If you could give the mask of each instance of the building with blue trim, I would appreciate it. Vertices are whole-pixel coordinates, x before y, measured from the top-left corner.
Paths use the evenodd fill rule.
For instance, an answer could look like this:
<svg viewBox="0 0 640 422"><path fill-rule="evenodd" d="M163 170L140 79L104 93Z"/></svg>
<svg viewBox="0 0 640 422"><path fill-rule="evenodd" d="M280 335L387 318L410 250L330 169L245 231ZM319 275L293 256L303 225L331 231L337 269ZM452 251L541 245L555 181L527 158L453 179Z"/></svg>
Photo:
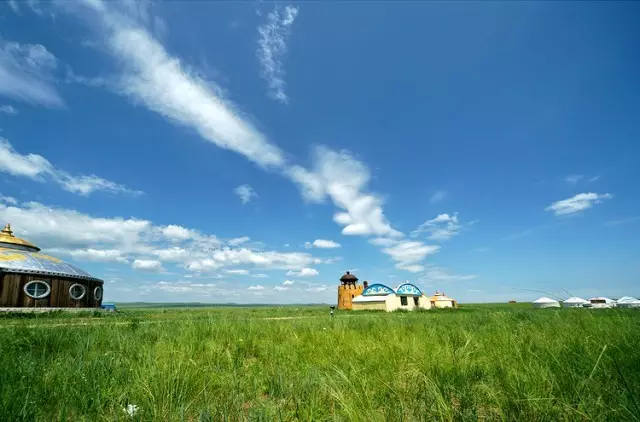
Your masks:
<svg viewBox="0 0 640 422"><path fill-rule="evenodd" d="M401 309L407 310L426 309L431 309L432 305L430 298L423 294L421 290L413 284L405 282L394 289L383 284L378 283L367 286L360 295L353 298L352 305L352 310L383 310L389 312Z"/></svg>

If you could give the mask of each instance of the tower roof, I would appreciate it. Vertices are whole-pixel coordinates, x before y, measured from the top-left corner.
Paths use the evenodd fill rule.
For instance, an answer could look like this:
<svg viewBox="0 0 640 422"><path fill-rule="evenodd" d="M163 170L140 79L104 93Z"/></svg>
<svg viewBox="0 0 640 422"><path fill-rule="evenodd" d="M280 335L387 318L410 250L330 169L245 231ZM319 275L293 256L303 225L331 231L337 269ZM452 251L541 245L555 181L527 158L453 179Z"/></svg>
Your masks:
<svg viewBox="0 0 640 422"><path fill-rule="evenodd" d="M41 249L28 241L14 236L11 227L10 223L7 223L4 228L0 232L0 247L17 248L15 249L27 249L37 251ZM18 245L19 247L15 247L14 245Z"/></svg>
<svg viewBox="0 0 640 422"><path fill-rule="evenodd" d="M348 271L340 278L340 281L345 282L357 282L358 280L359 279Z"/></svg>

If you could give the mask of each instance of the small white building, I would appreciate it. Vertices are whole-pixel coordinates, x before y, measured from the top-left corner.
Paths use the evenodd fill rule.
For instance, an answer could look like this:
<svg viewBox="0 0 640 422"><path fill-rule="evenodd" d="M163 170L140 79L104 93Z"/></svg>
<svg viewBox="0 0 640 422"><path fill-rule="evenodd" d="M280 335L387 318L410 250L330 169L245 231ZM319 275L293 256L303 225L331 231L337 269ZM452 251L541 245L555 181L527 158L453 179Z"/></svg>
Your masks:
<svg viewBox="0 0 640 422"><path fill-rule="evenodd" d="M578 297L570 297L562 302L563 307L572 308L582 308L584 305L590 303L586 300Z"/></svg>
<svg viewBox="0 0 640 422"><path fill-rule="evenodd" d="M536 308L559 308L561 307L560 303L556 300L546 297L541 297L533 302L533 307Z"/></svg>
<svg viewBox="0 0 640 422"><path fill-rule="evenodd" d="M609 298L605 297L596 297L589 299L590 304L590 308L598 309L607 308L612 308L616 306L616 302L613 300Z"/></svg>
<svg viewBox="0 0 640 422"><path fill-rule="evenodd" d="M418 287L410 283L406 282L394 289L379 283L373 284L364 289L361 295L355 297L352 301L352 310L384 310L388 312L394 311L398 309L412 310L419 309L431 309L431 304L429 300L421 291Z"/></svg>
<svg viewBox="0 0 640 422"><path fill-rule="evenodd" d="M616 302L616 306L622 308L640 308L640 300L637 299L629 296L625 296L621 298L619 298Z"/></svg>

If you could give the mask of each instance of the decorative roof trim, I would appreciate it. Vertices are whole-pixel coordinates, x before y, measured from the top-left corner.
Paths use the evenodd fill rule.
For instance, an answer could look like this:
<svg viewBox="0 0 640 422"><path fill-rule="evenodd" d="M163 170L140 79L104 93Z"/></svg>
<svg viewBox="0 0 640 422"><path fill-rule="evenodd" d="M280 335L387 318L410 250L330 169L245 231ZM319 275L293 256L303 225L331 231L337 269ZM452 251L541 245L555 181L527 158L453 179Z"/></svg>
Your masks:
<svg viewBox="0 0 640 422"><path fill-rule="evenodd" d="M391 294L395 294L395 291L391 288L383 284L379 283L374 284L370 285L365 289L363 291L361 295L364 296L386 296Z"/></svg>
<svg viewBox="0 0 640 422"><path fill-rule="evenodd" d="M398 286L395 290L395 291L397 295L408 296L412 296L419 297L423 295L422 291L416 286L415 285L411 283L405 282Z"/></svg>
<svg viewBox="0 0 640 422"><path fill-rule="evenodd" d="M12 268L0 267L0 274L8 274L15 273L26 274L41 275L45 275L62 278L68 278L85 280L96 281L102 283L105 281L94 277L90 277L58 272L44 271L35 270L17 269Z"/></svg>

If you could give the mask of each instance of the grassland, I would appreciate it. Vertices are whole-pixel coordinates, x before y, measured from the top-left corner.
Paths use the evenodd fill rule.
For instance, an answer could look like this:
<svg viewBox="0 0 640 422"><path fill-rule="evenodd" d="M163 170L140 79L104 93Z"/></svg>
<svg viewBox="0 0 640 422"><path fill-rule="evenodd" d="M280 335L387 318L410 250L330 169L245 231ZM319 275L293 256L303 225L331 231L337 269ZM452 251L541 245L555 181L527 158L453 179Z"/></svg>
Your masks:
<svg viewBox="0 0 640 422"><path fill-rule="evenodd" d="M640 420L640 312L632 310L536 310L515 306L467 306L458 310L409 313L338 313L332 322L325 307L150 309L127 309L118 314L61 314L0 317L0 420L63 420L110 421L115 420L186 421L292 420L337 421L502 420L512 421L613 420ZM132 419L122 409L131 403L139 408Z"/></svg>

